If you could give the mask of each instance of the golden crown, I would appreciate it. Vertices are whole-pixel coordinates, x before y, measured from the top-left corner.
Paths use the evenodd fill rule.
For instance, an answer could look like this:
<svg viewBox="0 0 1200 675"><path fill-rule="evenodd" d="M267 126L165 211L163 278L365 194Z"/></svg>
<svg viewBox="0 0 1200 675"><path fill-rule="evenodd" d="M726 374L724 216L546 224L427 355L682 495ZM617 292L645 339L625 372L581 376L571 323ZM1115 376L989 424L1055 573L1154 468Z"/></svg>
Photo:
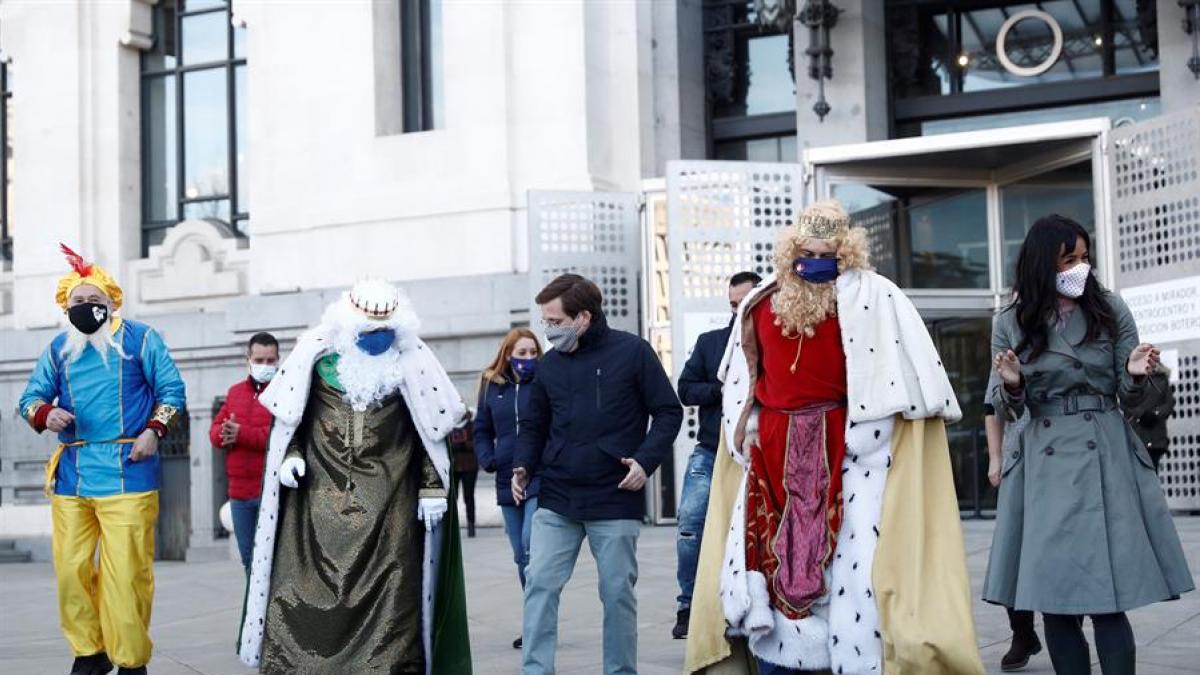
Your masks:
<svg viewBox="0 0 1200 675"><path fill-rule="evenodd" d="M801 236L805 238L830 239L848 230L850 225L850 217L842 217L830 218L822 215L812 214L803 214L798 218L797 227Z"/></svg>

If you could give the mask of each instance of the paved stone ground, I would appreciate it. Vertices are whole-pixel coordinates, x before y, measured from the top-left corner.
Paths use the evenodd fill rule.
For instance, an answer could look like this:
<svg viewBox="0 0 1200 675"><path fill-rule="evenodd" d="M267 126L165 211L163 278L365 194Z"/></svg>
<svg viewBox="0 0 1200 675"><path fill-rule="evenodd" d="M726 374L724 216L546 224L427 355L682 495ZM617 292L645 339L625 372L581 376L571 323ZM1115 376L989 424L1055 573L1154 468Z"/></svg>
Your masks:
<svg viewBox="0 0 1200 675"><path fill-rule="evenodd" d="M157 566L157 587L152 634L157 645L150 669L155 674L244 675L249 672L233 656L243 581L241 567L232 561L197 563L163 563ZM520 630L520 595L506 539L499 529L487 528L474 539L464 539L471 633L476 674L511 673L519 671L519 653L510 646ZM67 672L71 657L57 626L52 569L46 563L0 565L0 674L58 674ZM644 528L640 543L639 626L640 672L644 675L678 674L682 669L683 642L670 639L676 592L672 528ZM1179 601L1159 604L1131 613L1139 648L1140 675L1174 675L1200 672L1200 593L1190 593ZM601 613L595 593L595 566L586 550L562 601L558 670L565 675L599 674ZM990 672L996 673L1009 636L1004 611L977 601L975 611L980 648ZM974 593L977 598L992 534L989 521L968 521L964 523ZM1200 517L1176 519L1194 575L1200 579ZM1034 658L1026 673L1052 673L1046 652Z"/></svg>

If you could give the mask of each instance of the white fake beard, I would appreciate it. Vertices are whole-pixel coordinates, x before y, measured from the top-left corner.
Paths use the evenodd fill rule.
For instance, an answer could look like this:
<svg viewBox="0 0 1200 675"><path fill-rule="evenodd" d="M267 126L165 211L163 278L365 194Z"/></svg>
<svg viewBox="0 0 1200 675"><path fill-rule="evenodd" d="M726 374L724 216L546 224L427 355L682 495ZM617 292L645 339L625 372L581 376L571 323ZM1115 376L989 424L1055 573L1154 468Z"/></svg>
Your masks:
<svg viewBox="0 0 1200 675"><path fill-rule="evenodd" d="M67 363L72 363L82 356L86 348L90 344L100 356L106 367L108 366L108 356L110 350L115 351L123 360L128 358L123 349L113 338L110 318L101 325L98 330L89 335L82 332L72 324L68 323L66 331L67 337L60 354Z"/></svg>
<svg viewBox="0 0 1200 675"><path fill-rule="evenodd" d="M362 412L381 403L385 398L397 392L404 379L400 364L400 354L410 336L414 336L420 324L406 296L400 294L398 306L392 316L384 320L370 319L351 306L345 293L342 298L327 307L322 317L319 330L325 334L339 357L337 372L347 400L355 411ZM388 350L376 356L365 353L356 344L360 333L385 328L395 330L396 340Z"/></svg>
<svg viewBox="0 0 1200 675"><path fill-rule="evenodd" d="M347 400L355 411L363 412L380 404L385 398L397 392L404 379L400 364L400 354L395 344L382 354L372 356L361 350L356 343L361 326L341 326L334 337L334 345L339 357L337 372Z"/></svg>

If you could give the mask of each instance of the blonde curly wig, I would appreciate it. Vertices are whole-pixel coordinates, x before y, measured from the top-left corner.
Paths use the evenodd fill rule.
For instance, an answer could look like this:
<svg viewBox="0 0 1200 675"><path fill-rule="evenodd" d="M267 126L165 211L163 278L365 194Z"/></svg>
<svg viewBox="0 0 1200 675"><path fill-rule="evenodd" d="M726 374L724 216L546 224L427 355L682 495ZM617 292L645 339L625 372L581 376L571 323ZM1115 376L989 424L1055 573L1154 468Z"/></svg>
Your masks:
<svg viewBox="0 0 1200 675"><path fill-rule="evenodd" d="M793 226L782 230L777 239L773 261L778 281L778 291L771 297L772 307L776 316L775 321L789 337L812 336L817 324L836 313L836 287L834 283L817 284L805 281L793 272L793 262L808 239L799 235L799 229ZM852 227L830 239L837 254L839 274L851 270L869 270L869 249L866 230L860 227ZM834 200L816 202L804 210L804 214L822 216L833 219L849 217L841 202Z"/></svg>

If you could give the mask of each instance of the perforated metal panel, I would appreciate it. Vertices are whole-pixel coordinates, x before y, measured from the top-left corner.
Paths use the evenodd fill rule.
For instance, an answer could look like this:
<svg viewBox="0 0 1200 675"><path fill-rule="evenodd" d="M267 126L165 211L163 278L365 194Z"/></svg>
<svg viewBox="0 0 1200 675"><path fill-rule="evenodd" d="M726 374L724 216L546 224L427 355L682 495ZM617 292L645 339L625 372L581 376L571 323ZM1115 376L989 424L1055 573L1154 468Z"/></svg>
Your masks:
<svg viewBox="0 0 1200 675"><path fill-rule="evenodd" d="M531 317L535 322L540 316L532 299L550 280L563 273L575 273L589 278L599 286L603 295L603 308L610 326L639 335L640 306L639 279L641 260L637 196L631 193L603 193L552 191L528 191Z"/></svg>
<svg viewBox="0 0 1200 675"><path fill-rule="evenodd" d="M1179 358L1179 380L1174 390L1176 404L1174 416L1169 422L1170 440L1170 454L1164 458L1160 466L1160 478L1172 507L1193 509L1200 508L1200 437L1196 432L1200 422L1200 357L1194 355Z"/></svg>
<svg viewBox="0 0 1200 675"><path fill-rule="evenodd" d="M667 164L668 248L670 263L670 312L674 377L676 381L693 347L698 333L722 324L728 317L728 283L731 276L742 271L753 271L765 276L773 271L771 260L779 230L791 224L802 204L802 172L799 164L704 161L681 161ZM695 446L697 433L697 410L689 406L676 448L677 466L681 471L686 464L683 460Z"/></svg>
<svg viewBox="0 0 1200 675"><path fill-rule="evenodd" d="M887 202L876 206L851 213L852 226L861 227L867 230L870 260L877 272L891 279L898 278L897 260L893 243L896 239L894 231L898 218L899 203L895 202Z"/></svg>
<svg viewBox="0 0 1200 675"><path fill-rule="evenodd" d="M1110 130L1105 149L1109 185L1111 222L1116 243L1116 287L1127 288L1200 275L1200 108ZM1171 509L1200 509L1200 340L1193 339L1159 345L1179 352L1179 379L1175 387L1176 413L1169 421L1170 451L1161 464L1160 477Z"/></svg>

